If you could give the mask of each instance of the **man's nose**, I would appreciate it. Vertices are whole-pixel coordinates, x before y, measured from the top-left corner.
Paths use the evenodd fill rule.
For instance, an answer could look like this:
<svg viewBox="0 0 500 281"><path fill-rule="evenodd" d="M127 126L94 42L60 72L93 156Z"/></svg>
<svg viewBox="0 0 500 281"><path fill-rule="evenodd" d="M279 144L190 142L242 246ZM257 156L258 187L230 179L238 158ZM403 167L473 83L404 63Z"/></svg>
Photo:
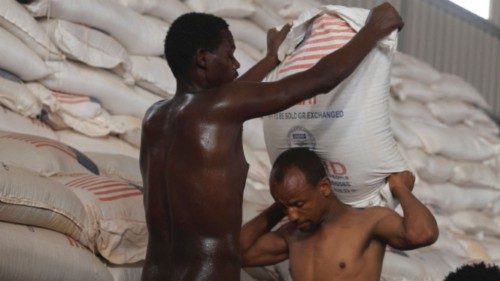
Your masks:
<svg viewBox="0 0 500 281"><path fill-rule="evenodd" d="M299 217L298 213L297 212L294 208L288 208L287 211L287 215L290 222L296 223L298 221Z"/></svg>

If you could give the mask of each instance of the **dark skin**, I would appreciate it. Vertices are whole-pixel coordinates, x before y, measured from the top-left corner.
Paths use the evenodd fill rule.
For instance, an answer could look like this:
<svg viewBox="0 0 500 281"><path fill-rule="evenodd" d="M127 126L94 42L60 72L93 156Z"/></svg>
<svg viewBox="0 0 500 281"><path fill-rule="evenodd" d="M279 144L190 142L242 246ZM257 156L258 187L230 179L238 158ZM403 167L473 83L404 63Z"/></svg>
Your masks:
<svg viewBox="0 0 500 281"><path fill-rule="evenodd" d="M149 240L142 280L229 280L239 280L241 266L239 240L242 217L242 197L248 169L242 146L242 123L247 120L281 111L301 101L330 90L351 74L378 41L403 25L402 20L392 6L385 4L374 9L372 15L367 24L350 43L336 52L327 56L309 70L272 83L259 83L278 63L276 52L288 31L289 27L281 32L271 31L267 56L239 79L235 80L239 64L233 56L235 43L228 29L220 30L221 44L215 51L199 49L194 56L186 79L177 79L177 92L172 100L158 102L147 111L143 124L140 164L145 188L144 198L149 235Z"/></svg>
<svg viewBox="0 0 500 281"><path fill-rule="evenodd" d="M386 245L401 250L408 250L426 246L436 242L438 235L438 228L432 213L411 194L414 181L413 175L407 171L391 175L388 180L392 193L401 203L404 213L404 218L392 210L384 207L374 207L363 209L356 209L344 204L331 192L329 179L325 178L315 185L311 185L306 179L304 173L294 166L287 170L283 182L271 186L271 192L277 202L261 214L243 226L240 239L243 266L261 266L274 264L289 258L292 278L296 281L322 280L375 281L380 279L383 259ZM271 228L287 214L290 222L274 232L270 232Z"/></svg>

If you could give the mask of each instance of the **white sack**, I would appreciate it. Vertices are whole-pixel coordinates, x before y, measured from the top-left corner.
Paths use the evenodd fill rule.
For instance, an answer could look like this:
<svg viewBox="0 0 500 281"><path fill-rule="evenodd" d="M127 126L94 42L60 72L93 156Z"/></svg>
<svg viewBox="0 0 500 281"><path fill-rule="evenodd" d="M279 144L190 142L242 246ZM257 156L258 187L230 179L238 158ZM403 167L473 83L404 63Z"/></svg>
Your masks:
<svg viewBox="0 0 500 281"><path fill-rule="evenodd" d="M2 255L0 255L0 280L25 280L48 281L62 280L81 281L95 280L104 281L114 281L110 273L104 264L90 251L71 238L59 233L41 228L27 226L0 222L0 247L2 250Z"/></svg>
<svg viewBox="0 0 500 281"><path fill-rule="evenodd" d="M96 98L106 110L115 115L130 115L142 118L147 110L154 102L151 98L143 95L139 95L132 89L127 86L116 76L109 72L100 69L92 68L79 64L67 61L62 63L56 62L49 62L50 66L54 69L55 73L40 82L51 90L71 94L88 96Z"/></svg>
<svg viewBox="0 0 500 281"><path fill-rule="evenodd" d="M256 119L247 120L243 125L243 139L244 143L248 145L253 150L257 150L266 151L266 146L264 137L263 118L254 118Z"/></svg>
<svg viewBox="0 0 500 281"><path fill-rule="evenodd" d="M0 26L4 28L9 32L17 37L32 50L37 53L40 58L45 59L63 59L64 57L52 42L39 24L21 4L14 0L2 0L2 5L0 5ZM0 40L2 42L6 41Z"/></svg>
<svg viewBox="0 0 500 281"><path fill-rule="evenodd" d="M413 192L419 199L428 204L432 204L438 206L447 213L451 213L468 210L474 210L481 211L490 206L491 206L496 199L500 198L500 192L492 190L470 187L461 187L448 183L442 184L422 184L415 188Z"/></svg>
<svg viewBox="0 0 500 281"><path fill-rule="evenodd" d="M433 183L444 183L449 181L455 174L454 167L457 163L455 162L440 156L436 155L430 155L426 153L420 149L409 149L405 151L406 158L409 162L413 169L417 172L420 177L428 182Z"/></svg>
<svg viewBox="0 0 500 281"><path fill-rule="evenodd" d="M45 176L50 176L58 174L87 174L91 173L98 174L99 172L97 166L89 159L85 155L73 148L56 141L36 136L14 133L0 132L0 160L7 164L25 169L39 174Z"/></svg>
<svg viewBox="0 0 500 281"><path fill-rule="evenodd" d="M261 28L266 31L270 29L275 27L282 26L285 22L285 20L281 18L278 14L274 13L274 9L264 6L257 2L254 5L255 10L254 14L249 17L249 20L256 24Z"/></svg>
<svg viewBox="0 0 500 281"><path fill-rule="evenodd" d="M261 60L265 57L266 54L265 53L260 51L254 47L244 42L240 41L235 41L236 48L237 50L239 49L246 53L249 56L255 61L257 62Z"/></svg>
<svg viewBox="0 0 500 281"><path fill-rule="evenodd" d="M75 192L78 197L86 207L89 213L93 215L94 222L98 227L98 232L95 242L95 247L100 254L109 261L115 264L120 264L136 262L145 258L148 235L147 230L144 210L142 188L133 185L121 180L104 176L88 175L83 176L65 177L54 177L53 179L63 184Z"/></svg>
<svg viewBox="0 0 500 281"><path fill-rule="evenodd" d="M394 172L406 170L407 166L399 152L390 127L388 104L389 78L391 62L391 55L396 46L396 33L379 43L379 47L373 50L351 76L328 94L315 97L279 113L264 118L264 125L266 144L273 163L279 154L291 147L305 146L313 149L328 162L325 165L335 193L342 201L359 206L380 199L388 175ZM279 55L290 54L265 80L274 81L312 67L319 59L348 42L356 34L350 27L358 30L363 26L369 13L368 10L338 6L327 6L303 13L279 49ZM305 50L317 46L307 41L320 38L323 30L332 31L328 34L338 34L339 38L331 42L321 43L321 46L334 45L326 50L315 52L317 59L309 60L301 59L301 51L294 55L295 48L302 40L310 26L309 20L322 11L337 13L342 19L327 15L317 18L312 25L312 36L305 39L300 48ZM320 31L314 32L317 27Z"/></svg>
<svg viewBox="0 0 500 281"><path fill-rule="evenodd" d="M159 57L153 57L131 56L131 62L132 66L131 71L133 77L138 85L160 96L172 98L176 91L176 80L166 60Z"/></svg>
<svg viewBox="0 0 500 281"><path fill-rule="evenodd" d="M401 79L401 80L391 87L391 92L399 99L404 101L408 99L414 100L422 102L428 102L444 98L444 94L432 90L429 85L418 82L405 79ZM391 78L394 79L394 77Z"/></svg>
<svg viewBox="0 0 500 281"><path fill-rule="evenodd" d="M41 103L37 99L31 92L24 84L7 79L0 76L0 104L1 104L18 113L24 116L35 117L41 113L42 107Z"/></svg>
<svg viewBox="0 0 500 281"><path fill-rule="evenodd" d="M144 17L136 12L113 1L88 0L84 1L44 0L38 0L26 6L35 16L48 16L52 18L61 19L89 26L94 27L107 33L117 40L128 50L130 54L152 56L163 54L163 42L169 25L161 25Z"/></svg>
<svg viewBox="0 0 500 281"><path fill-rule="evenodd" d="M2 107L0 107L0 131L7 132L19 133L24 134L30 134L54 140L57 140L57 136L52 129L37 119L33 119L26 117Z"/></svg>
<svg viewBox="0 0 500 281"><path fill-rule="evenodd" d="M413 100L407 100L400 102L390 99L389 106L390 104L390 111L396 115L408 118L417 118L431 121L435 120L426 105L420 102Z"/></svg>
<svg viewBox="0 0 500 281"><path fill-rule="evenodd" d="M418 136L406 127L403 123L399 121L400 118L392 114L391 117L391 128L397 141L404 147L407 148L421 148L423 145Z"/></svg>
<svg viewBox="0 0 500 281"><path fill-rule="evenodd" d="M439 81L442 76L438 71L428 64L415 58L397 51L394 58L394 66L392 70L392 75L399 78L412 80L417 81L424 84L428 84Z"/></svg>
<svg viewBox="0 0 500 281"><path fill-rule="evenodd" d="M186 0L185 3L193 10L197 12L207 13L215 15L220 17L239 18L244 18L252 15L255 11L251 1L245 0Z"/></svg>
<svg viewBox="0 0 500 281"><path fill-rule="evenodd" d="M322 3L317 1L311 0L292 0L290 4L284 7L278 11L279 15L284 18L293 20L297 18L303 12L313 8L322 6Z"/></svg>
<svg viewBox="0 0 500 281"><path fill-rule="evenodd" d="M459 123L465 120L476 121L489 121L489 117L483 112L479 109L471 105L459 100L452 100L445 99L432 102L427 104L427 106L431 113L438 119L443 122L447 124L454 124Z"/></svg>
<svg viewBox="0 0 500 281"><path fill-rule="evenodd" d="M492 188L500 190L500 177L488 166L482 163L472 162L457 162L454 166L454 173L451 181L459 185L468 186L466 185L483 187Z"/></svg>
<svg viewBox="0 0 500 281"><path fill-rule="evenodd" d="M422 121L404 119L404 125L418 136L424 145L423 147L426 152L430 154L439 154L443 156L454 160L475 161L480 161L492 157L497 151L492 145L482 138L464 130L453 128L435 123L432 124Z"/></svg>
<svg viewBox="0 0 500 281"><path fill-rule="evenodd" d="M94 238L97 233L96 225L92 223L91 218L87 213L86 208L72 190L57 182L30 172L0 162L0 220L9 222L42 227L56 231L67 235L77 240L84 245L93 250Z"/></svg>
<svg viewBox="0 0 500 281"><path fill-rule="evenodd" d="M132 183L139 186L143 186L142 180L142 176L140 171L138 159L123 155L104 153L96 153L90 152L85 154L98 166L101 173L105 175L113 177L117 177Z"/></svg>
<svg viewBox="0 0 500 281"><path fill-rule="evenodd" d="M144 262L140 262L138 263L123 265L118 266L118 265L109 264L107 265L110 272L113 277L114 281L137 281L141 280L142 271L144 264Z"/></svg>
<svg viewBox="0 0 500 281"><path fill-rule="evenodd" d="M500 227L499 223L489 216L479 211L462 211L454 214L450 216L451 220L455 226L470 234L477 234L481 232L490 235L500 236Z"/></svg>
<svg viewBox="0 0 500 281"><path fill-rule="evenodd" d="M236 40L242 41L246 43L251 45L261 51L267 50L267 36L266 32L256 25L251 22L245 20L239 19L225 19L229 26L229 29Z"/></svg>
<svg viewBox="0 0 500 281"><path fill-rule="evenodd" d="M455 75L448 74L444 74L441 80L436 82L431 85L431 89L435 91L443 93L447 99L459 100L471 103L487 109L492 107L487 104L484 98L473 86L466 82L461 78Z"/></svg>
<svg viewBox="0 0 500 281"><path fill-rule="evenodd" d="M50 74L51 72L39 56L19 39L4 29L0 27L0 46L0 68L18 76L25 81L30 81L42 78Z"/></svg>
<svg viewBox="0 0 500 281"><path fill-rule="evenodd" d="M53 42L70 58L94 67L111 69L120 66L127 70L130 70L130 61L129 56L126 50L120 43L110 36L100 31L86 26L73 23L63 20L47 20L40 22Z"/></svg>
<svg viewBox="0 0 500 281"><path fill-rule="evenodd" d="M104 153L117 154L129 156L138 159L139 157L139 150L135 148L123 141L115 137L110 136L97 138L93 138L82 135L72 131L67 130L65 131L58 131L56 132L61 142L68 144L78 149L83 152L91 152Z"/></svg>

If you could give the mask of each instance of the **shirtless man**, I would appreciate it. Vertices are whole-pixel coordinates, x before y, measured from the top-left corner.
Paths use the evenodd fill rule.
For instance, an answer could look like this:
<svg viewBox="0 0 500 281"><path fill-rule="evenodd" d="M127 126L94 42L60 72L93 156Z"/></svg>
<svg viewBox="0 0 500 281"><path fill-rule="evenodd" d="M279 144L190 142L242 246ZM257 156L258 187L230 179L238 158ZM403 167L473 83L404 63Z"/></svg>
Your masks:
<svg viewBox="0 0 500 281"><path fill-rule="evenodd" d="M391 175L388 179L392 194L400 201L404 214L404 219L391 209L383 207L372 207L364 209L356 209L342 203L332 192L330 183L320 159L317 154L305 148L294 148L286 151L279 156L273 166L270 179L271 194L277 202L243 226L240 239L243 266L261 266L274 264L289 259L292 278L296 281L343 281L375 281L380 279L383 259L386 245L401 250L408 250L426 246L436 242L438 235L438 229L435 219L428 209L411 194L414 182L414 176L407 171ZM273 232L269 232L287 213L289 222Z"/></svg>
<svg viewBox="0 0 500 281"><path fill-rule="evenodd" d="M391 5L384 4L374 9L365 27L343 48L327 56L309 70L272 83L259 83L278 64L277 50L289 30L289 26L280 32L272 31L268 34L268 52L266 57L236 81L239 64L233 55L235 48L233 38L224 20L210 15L193 13L181 16L171 25L165 41L166 58L177 81L177 90L173 99L156 103L147 112L143 122L140 162L145 191L144 198L149 235L149 240L142 280L196 281L200 280L231 281L239 280L241 266L239 241L242 219L242 199L248 168L242 149L242 125L246 120L279 112L301 101L329 91L350 75L377 43L394 30L402 28L403 23L399 15Z"/></svg>

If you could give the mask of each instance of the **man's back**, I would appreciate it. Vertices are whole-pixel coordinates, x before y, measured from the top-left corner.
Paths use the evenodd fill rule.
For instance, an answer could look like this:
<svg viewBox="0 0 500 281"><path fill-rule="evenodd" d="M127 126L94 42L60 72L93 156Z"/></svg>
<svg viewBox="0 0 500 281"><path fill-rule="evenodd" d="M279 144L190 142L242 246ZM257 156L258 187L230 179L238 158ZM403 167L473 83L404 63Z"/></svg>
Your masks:
<svg viewBox="0 0 500 281"><path fill-rule="evenodd" d="M141 167L145 181L145 203L149 234L149 243L143 280L238 280L240 272L239 251L237 241L241 224L241 206L243 190L248 168L243 155L241 135L242 123L225 120L223 116L210 110L214 105L215 98L208 93L178 95L170 101L157 103L146 115L141 156Z"/></svg>

